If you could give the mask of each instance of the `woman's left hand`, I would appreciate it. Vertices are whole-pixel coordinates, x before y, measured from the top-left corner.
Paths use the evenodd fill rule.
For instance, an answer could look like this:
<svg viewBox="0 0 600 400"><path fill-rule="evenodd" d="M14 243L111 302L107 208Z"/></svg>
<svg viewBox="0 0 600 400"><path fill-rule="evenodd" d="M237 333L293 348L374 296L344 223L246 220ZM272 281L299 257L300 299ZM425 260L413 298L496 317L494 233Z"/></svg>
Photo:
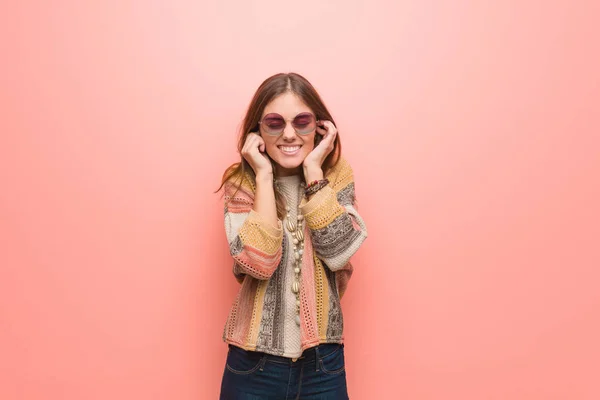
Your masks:
<svg viewBox="0 0 600 400"><path fill-rule="evenodd" d="M334 143L337 133L337 129L331 121L317 121L316 135L322 135L323 137L319 144L308 154L303 163L304 169L321 168L324 161L334 148Z"/></svg>

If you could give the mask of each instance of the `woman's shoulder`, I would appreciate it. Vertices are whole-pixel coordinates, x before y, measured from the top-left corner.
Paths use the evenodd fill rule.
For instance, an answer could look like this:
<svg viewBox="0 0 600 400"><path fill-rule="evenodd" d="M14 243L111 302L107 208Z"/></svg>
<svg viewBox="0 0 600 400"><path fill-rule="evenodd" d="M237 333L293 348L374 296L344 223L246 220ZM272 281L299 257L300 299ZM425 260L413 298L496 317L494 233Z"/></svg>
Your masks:
<svg viewBox="0 0 600 400"><path fill-rule="evenodd" d="M248 195L252 196L255 191L255 181L249 171L245 171L243 172L239 171L232 175L225 181L224 185L225 193L239 192L240 190Z"/></svg>

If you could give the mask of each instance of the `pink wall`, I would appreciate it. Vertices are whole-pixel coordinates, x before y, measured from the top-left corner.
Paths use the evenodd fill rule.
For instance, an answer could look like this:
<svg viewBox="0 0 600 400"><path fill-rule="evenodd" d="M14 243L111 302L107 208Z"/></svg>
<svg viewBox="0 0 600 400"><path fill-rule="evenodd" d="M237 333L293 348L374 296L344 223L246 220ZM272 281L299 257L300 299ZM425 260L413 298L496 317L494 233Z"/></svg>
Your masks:
<svg viewBox="0 0 600 400"><path fill-rule="evenodd" d="M445 1L239 1L101 1L91 2L56 0L52 2L10 2L0 5L0 187L0 398L4 400L215 399L218 392L226 349L220 339L227 312L236 290L222 224L222 203L214 191L224 167L235 160L236 131L254 89L269 74L289 70L303 73L320 90L338 122L346 156L355 168L360 208L371 235L354 260L356 271L343 304L345 308L349 389L353 399L600 399L600 210L600 106L598 1L527 1L467 2Z"/></svg>

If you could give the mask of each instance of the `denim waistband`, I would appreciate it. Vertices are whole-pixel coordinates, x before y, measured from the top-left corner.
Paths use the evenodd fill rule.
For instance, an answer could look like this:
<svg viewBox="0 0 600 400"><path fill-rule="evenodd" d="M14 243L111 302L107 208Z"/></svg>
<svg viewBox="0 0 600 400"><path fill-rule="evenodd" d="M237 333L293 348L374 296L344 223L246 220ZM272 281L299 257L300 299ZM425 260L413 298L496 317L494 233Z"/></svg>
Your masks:
<svg viewBox="0 0 600 400"><path fill-rule="evenodd" d="M324 343L307 349L306 348L296 362L299 361L309 362L317 360L317 353L320 359L330 354L338 349L338 347L344 347L344 344L332 343ZM264 355L265 360L268 361L285 364L293 364L294 362L292 358L269 354L262 352L258 352ZM229 348L234 345L229 344Z"/></svg>

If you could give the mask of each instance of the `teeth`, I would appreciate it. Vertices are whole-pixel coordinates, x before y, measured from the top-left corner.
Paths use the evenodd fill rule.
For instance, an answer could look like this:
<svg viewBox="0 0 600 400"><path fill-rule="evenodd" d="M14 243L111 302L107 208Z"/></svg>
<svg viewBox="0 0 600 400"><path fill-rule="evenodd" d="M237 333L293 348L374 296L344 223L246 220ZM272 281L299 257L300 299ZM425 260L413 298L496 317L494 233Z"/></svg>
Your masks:
<svg viewBox="0 0 600 400"><path fill-rule="evenodd" d="M288 152L293 152L299 149L300 147L301 146L287 147L282 146L280 147L283 151Z"/></svg>

